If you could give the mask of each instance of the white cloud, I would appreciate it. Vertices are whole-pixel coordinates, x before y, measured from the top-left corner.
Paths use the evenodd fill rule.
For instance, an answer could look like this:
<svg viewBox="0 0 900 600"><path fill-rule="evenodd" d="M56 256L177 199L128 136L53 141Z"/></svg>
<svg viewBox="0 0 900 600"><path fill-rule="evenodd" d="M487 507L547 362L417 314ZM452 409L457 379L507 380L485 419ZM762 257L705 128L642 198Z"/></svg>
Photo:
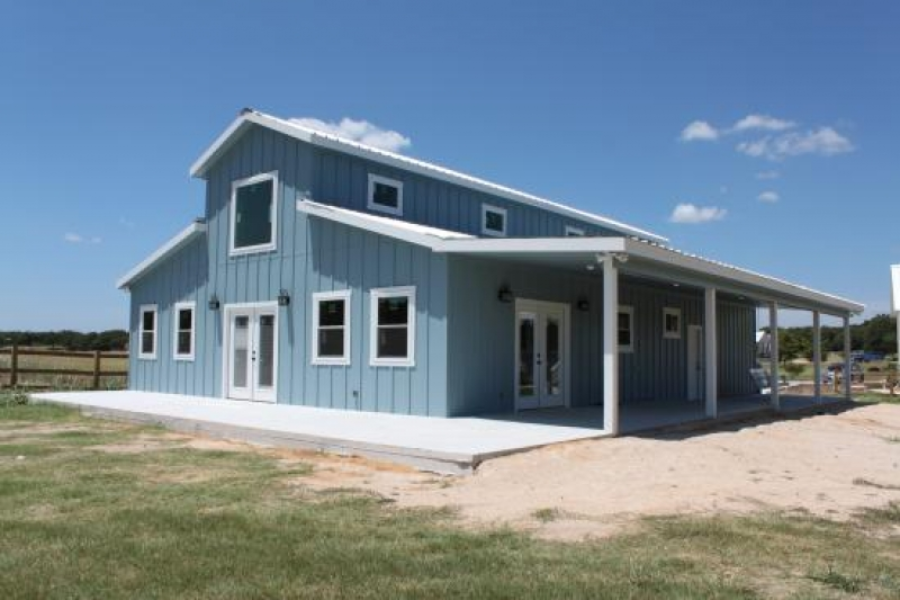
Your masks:
<svg viewBox="0 0 900 600"><path fill-rule="evenodd" d="M810 130L802 133L794 132L773 136L767 136L757 140L739 143L736 148L740 152L752 157L762 157L772 160L781 160L787 157L809 154L823 156L831 156L851 152L855 149L851 141L830 127L821 127L815 130Z"/></svg>
<svg viewBox="0 0 900 600"><path fill-rule="evenodd" d="M778 179L780 176L780 172L776 170L771 170L767 171L763 171L756 174L756 178L760 180L769 180Z"/></svg>
<svg viewBox="0 0 900 600"><path fill-rule="evenodd" d="M63 239L65 242L75 244L88 243L97 244L102 243L102 238L94 236L95 237L87 238L77 233L69 232L64 234Z"/></svg>
<svg viewBox="0 0 900 600"><path fill-rule="evenodd" d="M791 121L780 119L766 115L751 114L736 122L731 129L732 132L740 132L752 130L783 131L795 127L796 123Z"/></svg>
<svg viewBox="0 0 900 600"><path fill-rule="evenodd" d="M773 191L764 191L758 195L757 199L762 202L770 203L774 203L780 201L780 196L777 192Z"/></svg>
<svg viewBox="0 0 900 600"><path fill-rule="evenodd" d="M728 214L726 209L714 206L703 207L697 206L691 203L680 203L674 209L670 217L670 221L674 223L685 224L698 224L722 220Z"/></svg>
<svg viewBox="0 0 900 600"><path fill-rule="evenodd" d="M686 126L681 133L680 138L684 142L701 140L704 141L713 141L719 138L719 133L717 129L705 121L696 120Z"/></svg>
<svg viewBox="0 0 900 600"><path fill-rule="evenodd" d="M412 145L411 139L396 131L384 129L365 120L356 120L344 117L339 123L327 122L313 118L295 118L290 120L300 125L347 139L380 149L395 152L399 152Z"/></svg>

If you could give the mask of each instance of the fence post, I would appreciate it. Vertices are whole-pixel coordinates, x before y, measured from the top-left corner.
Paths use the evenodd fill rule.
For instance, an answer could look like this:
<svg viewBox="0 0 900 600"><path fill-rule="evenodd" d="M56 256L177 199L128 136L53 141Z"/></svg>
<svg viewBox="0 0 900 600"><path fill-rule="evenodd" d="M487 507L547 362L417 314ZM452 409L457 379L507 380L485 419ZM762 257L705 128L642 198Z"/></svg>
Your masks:
<svg viewBox="0 0 900 600"><path fill-rule="evenodd" d="M14 343L11 349L11 359L10 376L9 383L10 387L15 387L18 383L18 344Z"/></svg>
<svg viewBox="0 0 900 600"><path fill-rule="evenodd" d="M93 375L93 390L100 390L101 356L101 352L98 350L94 350Z"/></svg>

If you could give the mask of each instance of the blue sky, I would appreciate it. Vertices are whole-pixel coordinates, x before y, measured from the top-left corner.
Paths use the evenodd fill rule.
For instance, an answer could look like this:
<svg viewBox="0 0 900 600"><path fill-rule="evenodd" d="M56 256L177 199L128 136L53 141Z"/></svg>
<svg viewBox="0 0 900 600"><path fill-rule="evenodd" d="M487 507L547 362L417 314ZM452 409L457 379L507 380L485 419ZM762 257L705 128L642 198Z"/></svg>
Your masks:
<svg viewBox="0 0 900 600"><path fill-rule="evenodd" d="M0 329L109 328L126 326L127 296L113 288L116 279L202 211L203 184L187 176L188 167L245 105L286 117L364 120L411 140L404 152L625 221L670 237L676 246L863 301L872 313L888 309L888 265L900 261L900 2L603 2L372 2L47 2L31 0L5 4L0 22L0 210L4 230L0 240ZM673 223L676 206L681 220L711 219L702 223Z"/></svg>

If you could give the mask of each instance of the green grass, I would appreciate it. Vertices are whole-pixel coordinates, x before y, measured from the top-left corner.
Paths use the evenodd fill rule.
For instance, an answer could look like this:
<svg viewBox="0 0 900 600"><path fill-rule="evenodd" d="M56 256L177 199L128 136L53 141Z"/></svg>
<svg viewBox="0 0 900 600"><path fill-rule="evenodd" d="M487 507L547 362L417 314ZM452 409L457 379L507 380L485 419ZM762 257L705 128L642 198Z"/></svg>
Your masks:
<svg viewBox="0 0 900 600"><path fill-rule="evenodd" d="M0 396L0 599L24 598L578 598L900 598L900 543L893 528L900 522L900 505L869 512L849 524L805 517L767 514L750 517L650 518L634 533L594 542L567 544L543 541L509 529L463 530L450 510L400 510L376 497L347 490L314 493L301 484L313 467L301 463L288 465L264 451L233 452L189 449L162 435L161 431L89 419L57 407L5 404ZM125 452L99 446L127 444L137 438L155 443L148 452ZM559 516L558 509L547 509L547 516Z"/></svg>

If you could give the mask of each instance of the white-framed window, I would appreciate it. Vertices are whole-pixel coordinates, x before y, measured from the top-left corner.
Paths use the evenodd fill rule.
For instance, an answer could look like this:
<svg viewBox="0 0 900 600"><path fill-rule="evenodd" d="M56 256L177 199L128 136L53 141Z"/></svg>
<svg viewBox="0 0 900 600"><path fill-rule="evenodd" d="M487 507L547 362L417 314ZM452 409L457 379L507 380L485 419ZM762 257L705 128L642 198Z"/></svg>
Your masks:
<svg viewBox="0 0 900 600"><path fill-rule="evenodd" d="M194 302L175 303L173 310L174 332L174 340L173 347L175 360L192 361L195 356L195 318L196 310Z"/></svg>
<svg viewBox="0 0 900 600"><path fill-rule="evenodd" d="M139 309L139 326L138 355L140 359L151 360L156 359L158 319L158 309L156 304L150 305L142 305Z"/></svg>
<svg viewBox="0 0 900 600"><path fill-rule="evenodd" d="M403 212L403 183L400 181L370 173L368 177L368 197L367 206L369 209L394 215L401 216Z"/></svg>
<svg viewBox="0 0 900 600"><path fill-rule="evenodd" d="M618 310L617 331L617 335L619 351L625 353L633 353L634 347L633 308L630 306L620 306Z"/></svg>
<svg viewBox="0 0 900 600"><path fill-rule="evenodd" d="M585 230L581 228L573 226L567 225L565 227L565 237L585 237Z"/></svg>
<svg viewBox="0 0 900 600"><path fill-rule="evenodd" d="M346 290L330 292L320 292L312 294L313 305L312 312L313 326L311 363L317 365L350 365L350 324L351 290Z"/></svg>
<svg viewBox="0 0 900 600"><path fill-rule="evenodd" d="M681 310L677 308L665 307L663 309L663 337L666 339L681 339L682 335L681 332L682 328L681 321Z"/></svg>
<svg viewBox="0 0 900 600"><path fill-rule="evenodd" d="M278 212L278 171L273 171L233 182L230 210L230 256L275 250Z"/></svg>
<svg viewBox="0 0 900 600"><path fill-rule="evenodd" d="M370 293L371 300L370 309L370 364L374 366L414 366L415 319L416 315L415 302L415 287L403 287L372 289Z"/></svg>
<svg viewBox="0 0 900 600"><path fill-rule="evenodd" d="M506 209L500 208L492 205L482 204L482 234L490 236L499 237L506 236L507 230L507 213Z"/></svg>

